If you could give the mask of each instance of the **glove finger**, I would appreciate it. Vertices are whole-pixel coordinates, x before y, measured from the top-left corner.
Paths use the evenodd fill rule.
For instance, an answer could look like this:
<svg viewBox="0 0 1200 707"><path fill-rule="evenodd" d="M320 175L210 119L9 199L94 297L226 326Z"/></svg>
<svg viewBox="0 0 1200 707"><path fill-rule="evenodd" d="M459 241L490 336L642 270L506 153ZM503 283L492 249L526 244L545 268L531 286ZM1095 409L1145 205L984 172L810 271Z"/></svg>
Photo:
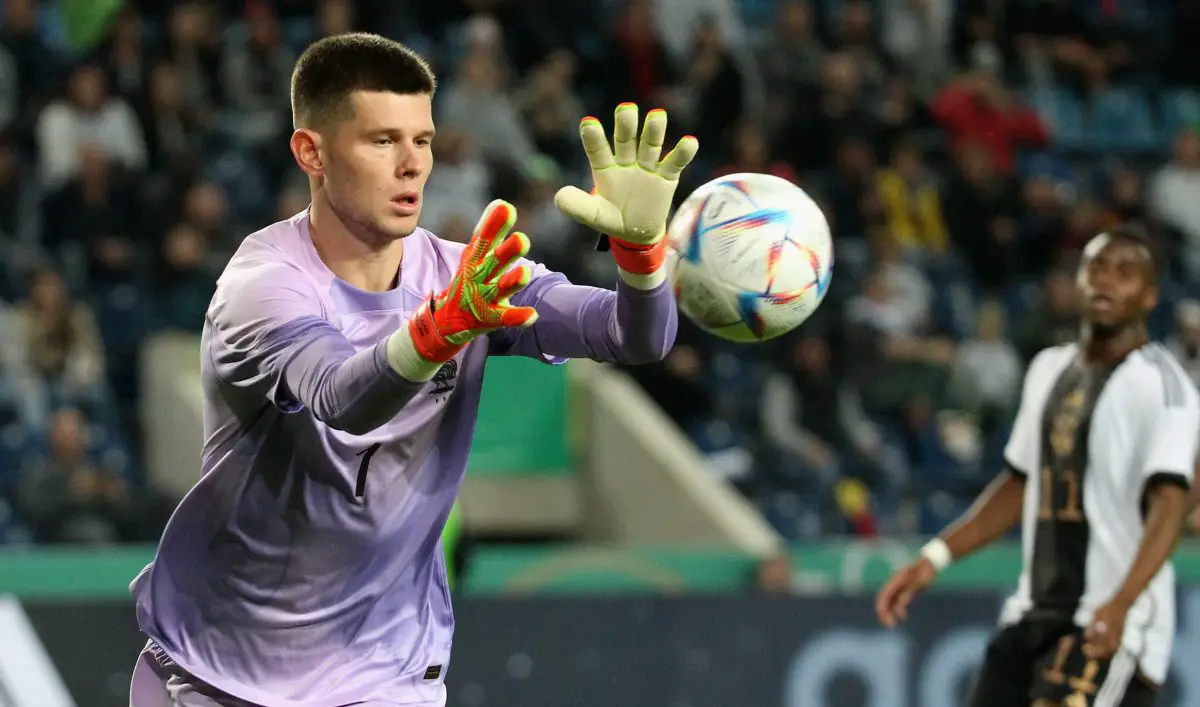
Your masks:
<svg viewBox="0 0 1200 707"><path fill-rule="evenodd" d="M508 236L493 252L495 260L495 265L490 274L488 283L503 277L513 263L527 254L530 247L530 242L527 236L521 232L517 232Z"/></svg>
<svg viewBox="0 0 1200 707"><path fill-rule="evenodd" d="M499 241L507 235L516 221L517 213L514 205L499 199L493 201L486 207L475 228L472 237L464 250L460 267L467 265L477 266L481 264Z"/></svg>
<svg viewBox="0 0 1200 707"><path fill-rule="evenodd" d="M667 113L661 109L654 109L649 112L645 119L640 138L637 156L637 163L643 168L650 171L656 171L664 142L667 128Z"/></svg>
<svg viewBox="0 0 1200 707"><path fill-rule="evenodd" d="M607 200L597 195L589 194L573 186L568 186L560 189L555 196L555 204L563 212L579 223L604 233L623 233L623 220L620 209Z"/></svg>
<svg viewBox="0 0 1200 707"><path fill-rule="evenodd" d="M533 325L538 320L538 314L533 307L504 307L501 311L501 324L506 327L515 327L526 328Z"/></svg>
<svg viewBox="0 0 1200 707"><path fill-rule="evenodd" d="M691 163L698 151L698 140L694 137L689 135L682 138L671 152L660 163L657 171L660 176L670 181L676 181L684 169Z"/></svg>
<svg viewBox="0 0 1200 707"><path fill-rule="evenodd" d="M496 302L503 306L507 306L509 298L525 288L532 281L532 270L527 266L519 266L508 270L501 275L496 284Z"/></svg>
<svg viewBox="0 0 1200 707"><path fill-rule="evenodd" d="M614 113L614 125L613 140L616 163L620 165L631 165L635 163L637 154L638 105L627 102L617 106Z"/></svg>
<svg viewBox="0 0 1200 707"><path fill-rule="evenodd" d="M599 171L614 165L614 157L603 128L599 120L593 117L589 116L583 119L580 124L580 136L590 166L593 171Z"/></svg>

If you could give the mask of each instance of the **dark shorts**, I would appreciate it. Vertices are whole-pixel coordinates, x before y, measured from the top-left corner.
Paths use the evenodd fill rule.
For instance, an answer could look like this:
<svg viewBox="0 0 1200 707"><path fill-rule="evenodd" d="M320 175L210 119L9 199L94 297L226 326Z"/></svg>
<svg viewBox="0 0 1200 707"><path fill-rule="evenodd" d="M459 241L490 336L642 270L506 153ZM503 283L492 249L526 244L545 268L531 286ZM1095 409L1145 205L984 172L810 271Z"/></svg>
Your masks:
<svg viewBox="0 0 1200 707"><path fill-rule="evenodd" d="M1138 675L1137 657L1125 650L1104 661L1088 659L1082 652L1083 630L1070 623L1026 621L1002 629L989 642L981 671L969 703L970 707L1022 707L1040 699L1065 707L1151 707L1157 699L1157 689Z"/></svg>

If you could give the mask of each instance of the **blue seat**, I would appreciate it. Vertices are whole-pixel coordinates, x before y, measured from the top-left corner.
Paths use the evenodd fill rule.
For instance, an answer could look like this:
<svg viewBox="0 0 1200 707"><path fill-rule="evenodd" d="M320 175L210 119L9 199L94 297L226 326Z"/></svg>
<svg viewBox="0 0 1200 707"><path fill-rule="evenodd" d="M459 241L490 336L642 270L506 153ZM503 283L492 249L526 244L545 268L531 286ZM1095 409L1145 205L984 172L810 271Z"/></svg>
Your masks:
<svg viewBox="0 0 1200 707"><path fill-rule="evenodd" d="M1075 150L1083 148L1085 144L1085 125L1083 108L1079 101L1068 90L1054 86L1041 86L1033 89L1026 94L1026 101L1034 109L1049 128L1053 144L1064 149Z"/></svg>
<svg viewBox="0 0 1200 707"><path fill-rule="evenodd" d="M788 491L777 491L767 496L760 504L764 516L773 527L788 540L811 539L819 538L824 534L825 524L818 499Z"/></svg>
<svg viewBox="0 0 1200 707"><path fill-rule="evenodd" d="M1182 128L1190 126L1194 129L1200 129L1200 91L1185 89L1169 89L1162 93L1160 101L1160 109L1162 117L1162 129L1172 139Z"/></svg>
<svg viewBox="0 0 1200 707"><path fill-rule="evenodd" d="M1149 103L1143 93L1136 89L1125 87L1117 88L1113 87L1096 93L1090 104L1090 118L1087 133L1087 139L1092 150L1103 152L1114 150L1122 151L1135 150L1151 150L1159 145L1159 136Z"/></svg>

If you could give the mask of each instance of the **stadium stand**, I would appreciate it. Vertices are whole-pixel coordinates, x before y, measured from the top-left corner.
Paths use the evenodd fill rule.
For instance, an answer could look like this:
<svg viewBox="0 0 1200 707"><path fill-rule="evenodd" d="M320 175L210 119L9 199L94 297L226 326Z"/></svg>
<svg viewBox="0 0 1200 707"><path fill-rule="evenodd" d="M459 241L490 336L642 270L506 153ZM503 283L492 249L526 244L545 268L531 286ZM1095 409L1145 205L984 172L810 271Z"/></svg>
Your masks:
<svg viewBox="0 0 1200 707"><path fill-rule="evenodd" d="M1194 52L1195 11L1186 2L1040 2L816 0L438 0L247 0L148 2L4 0L0 37L0 337L0 543L152 541L172 502L187 486L185 455L170 463L178 478L148 474L148 459L195 445L195 431L174 446L149 430L197 422L159 394L177 359L187 368L187 337L199 330L216 273L244 233L305 208L305 194L286 150L288 75L293 57L315 37L359 28L399 38L429 56L439 72L437 166L428 186L424 224L445 237L462 238L487 200L500 195L517 203L536 258L582 283L610 285L612 265L550 202L557 185L587 181L574 131L578 118L629 99L670 109L673 132L697 134L704 147L680 195L719 173L761 170L794 179L822 202L836 231L838 263L832 291L817 318L794 335L757 348L727 346L684 325L676 348L664 363L627 371L699 449L706 469L755 504L786 539L933 532L962 508L998 466L1018 379L1034 350L1071 334L1075 310L1068 270L1084 239L1098 228L1134 219L1146 225L1171 266L1155 328L1200 382L1200 84ZM570 472L566 430L528 459L505 457L482 430L475 476Z"/></svg>

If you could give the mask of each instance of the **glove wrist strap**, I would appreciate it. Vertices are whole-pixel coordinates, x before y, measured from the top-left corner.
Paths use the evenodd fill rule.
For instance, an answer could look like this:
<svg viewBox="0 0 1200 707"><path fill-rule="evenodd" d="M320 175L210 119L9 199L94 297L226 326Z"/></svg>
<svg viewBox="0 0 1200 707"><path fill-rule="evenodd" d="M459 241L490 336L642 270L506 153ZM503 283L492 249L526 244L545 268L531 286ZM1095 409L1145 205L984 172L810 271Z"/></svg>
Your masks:
<svg viewBox="0 0 1200 707"><path fill-rule="evenodd" d="M614 259L621 270L636 275L648 275L656 272L664 265L667 249L667 241L665 237L652 244L635 244L615 238L610 237L611 250Z"/></svg>
<svg viewBox="0 0 1200 707"><path fill-rule="evenodd" d="M409 322L409 329L415 350L420 357L430 362L443 363L449 360L462 350L465 344L456 344L450 341L438 330L434 316L434 311L431 299L427 300L412 317Z"/></svg>

